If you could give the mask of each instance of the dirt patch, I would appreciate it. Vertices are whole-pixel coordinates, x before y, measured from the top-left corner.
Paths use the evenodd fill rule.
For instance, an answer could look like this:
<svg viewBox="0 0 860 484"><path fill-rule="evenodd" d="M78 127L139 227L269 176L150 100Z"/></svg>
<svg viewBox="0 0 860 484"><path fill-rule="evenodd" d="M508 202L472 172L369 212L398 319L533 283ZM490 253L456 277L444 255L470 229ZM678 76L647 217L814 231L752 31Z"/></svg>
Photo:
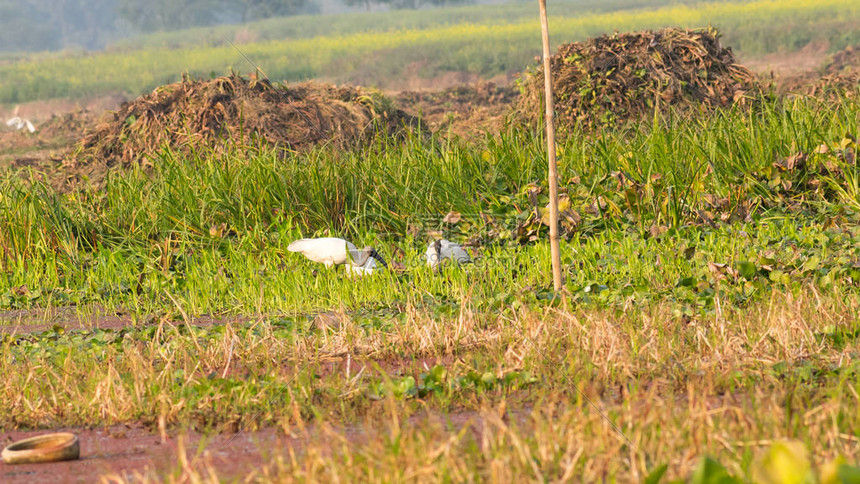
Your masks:
<svg viewBox="0 0 860 484"><path fill-rule="evenodd" d="M447 91L462 88L467 89L473 86L477 87L488 83L500 86L511 86L516 78L516 72L494 76L487 79L473 72L457 71L443 71L432 76L421 75L425 69L430 70L427 62L414 62L405 66L401 74L384 85L385 90L396 92L401 91L434 92Z"/></svg>
<svg viewBox="0 0 860 484"><path fill-rule="evenodd" d="M420 381L420 375L427 372L435 366L439 365L451 368L457 359L452 355L437 356L420 356L397 358L375 359L360 356L344 355L319 360L319 366L312 366L315 376L324 377L340 373L350 378L360 373L369 371L373 374L378 369L390 377L412 376L416 381ZM295 365L283 365L284 374L292 374L296 367ZM246 370L237 367L235 375L247 375Z"/></svg>
<svg viewBox="0 0 860 484"><path fill-rule="evenodd" d="M670 28L665 30L607 35L580 42L562 45L551 58L558 124L563 128L581 124L588 126L603 126L653 115L655 105L659 108L671 107L676 109L721 107L744 101L748 92L758 89L755 78L747 68L737 63L731 50L721 46L717 33L712 30L686 30ZM517 108L519 115L531 125L538 126L542 121L544 80L542 67L523 73L521 81L524 93L520 98Z"/></svg>
<svg viewBox="0 0 860 484"><path fill-rule="evenodd" d="M481 78L478 74L474 73L458 71L449 71L443 72L431 77L426 77L421 74L427 67L427 62L414 62L406 65L398 79L389 81L391 83L384 85L386 89L409 91L426 91L431 90L435 91L453 88L458 86L471 85L480 82Z"/></svg>
<svg viewBox="0 0 860 484"><path fill-rule="evenodd" d="M462 85L440 91L404 91L394 95L394 101L398 107L419 117L432 131L447 132L462 136L480 136L489 131L499 131L518 96L516 88L509 86L500 86L492 82L479 82L472 85Z"/></svg>
<svg viewBox="0 0 860 484"><path fill-rule="evenodd" d="M128 96L120 93L111 93L103 95L78 99L69 99L63 98L35 101L12 105L0 106L0 119L6 119L13 116L18 115L32 121L36 126L58 116L81 111L96 113L117 109L122 103L128 101Z"/></svg>
<svg viewBox="0 0 860 484"><path fill-rule="evenodd" d="M389 92L412 91L437 91L476 84L480 82L491 82L498 85L511 85L516 80L517 70L510 71L486 78L474 72L446 69L431 61L406 59L401 63L392 63L389 57L399 55L396 49L392 50L383 49L369 56L364 56L356 63L356 59L348 58L337 61L330 67L329 75L320 78L332 82L337 81L359 86L374 86ZM345 77L341 73L349 71L349 75Z"/></svg>
<svg viewBox="0 0 860 484"><path fill-rule="evenodd" d="M79 314L75 307L48 309L28 309L0 311L0 334L29 334L38 333L52 329L65 331L101 329L117 330L128 327L153 325L157 325L160 321L154 318L149 318L136 322L130 315L120 312L110 312L98 310L92 311L85 315ZM258 320L253 318L227 317L221 317L209 315L203 315L190 318L190 324L197 326L208 326L227 323L238 324ZM174 321L170 324L179 325L186 324L181 321Z"/></svg>
<svg viewBox="0 0 860 484"><path fill-rule="evenodd" d="M52 432L71 432L77 434L81 445L81 460L41 464L10 465L0 464L0 481L7 483L30 483L34 484L62 482L79 483L98 483L101 476L112 474L126 477L151 473L162 476L179 467L179 454L184 451L189 461L193 461L202 441L206 461L216 469L222 479L241 478L251 473L267 460L271 453L295 443L296 439L281 434L274 429L265 429L253 432L241 432L230 442L235 434L221 434L207 436L197 433L182 434L183 445L180 449L178 436L169 436L165 439L140 427L120 425L102 429L65 428L61 429L32 431L13 431L2 434L4 447L13 441Z"/></svg>
<svg viewBox="0 0 860 484"><path fill-rule="evenodd" d="M218 433L206 435L195 432L168 432L163 436L136 425L118 425L99 429L67 428L33 431L13 431L1 433L3 446L17 440L52 432L71 432L77 434L81 444L81 460L42 464L8 465L0 463L0 482L37 484L61 482L78 483L94 483L107 476L120 476L133 481L139 476L164 477L180 469L180 456L183 451L190 467L199 472L209 468L214 470L222 481L252 482L278 456L288 457L291 451L300 457L307 442L316 444L331 441L330 451L343 444L343 438L352 445L359 446L371 439L379 439L380 430L373 426L357 425L332 427L311 425L304 431L286 436L280 429L271 428L235 433ZM417 428L432 426L457 431L468 426L474 439L480 441L484 423L480 412L463 410L449 413L423 411L410 416L404 425ZM513 419L522 424L527 423L530 408L507 410L505 420Z"/></svg>
<svg viewBox="0 0 860 484"><path fill-rule="evenodd" d="M832 55L830 60L820 72L817 71L806 76L800 76L794 87L786 90L793 92L800 93L825 100L837 100L842 97L855 98L860 94L860 46L850 46Z"/></svg>
<svg viewBox="0 0 860 484"><path fill-rule="evenodd" d="M77 110L69 112L52 115L48 120L36 123L36 132L30 133L26 130L0 130L0 167L32 167L36 169L45 171L54 170L69 154L75 143L84 136L86 131L94 126L99 115L95 111L85 110Z"/></svg>
<svg viewBox="0 0 860 484"><path fill-rule="evenodd" d="M824 65L828 58L829 44L825 41L815 41L808 44L798 51L769 54L759 58L743 59L744 65L752 71L763 75L767 75L776 79L787 78L819 71Z"/></svg>

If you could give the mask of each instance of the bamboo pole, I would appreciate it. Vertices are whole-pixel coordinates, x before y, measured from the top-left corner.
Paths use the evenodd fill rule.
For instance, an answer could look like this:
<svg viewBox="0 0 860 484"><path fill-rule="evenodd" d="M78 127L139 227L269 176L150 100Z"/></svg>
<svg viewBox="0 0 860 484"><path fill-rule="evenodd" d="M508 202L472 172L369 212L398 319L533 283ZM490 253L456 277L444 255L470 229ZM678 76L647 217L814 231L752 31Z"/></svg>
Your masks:
<svg viewBox="0 0 860 484"><path fill-rule="evenodd" d="M550 60L550 53L549 32L546 5L546 0L538 0L542 32L543 56L543 67L545 82L545 113L547 148L548 169L550 233L550 241L554 290L558 292L562 289L562 281L558 221L558 188L554 120L554 106Z"/></svg>

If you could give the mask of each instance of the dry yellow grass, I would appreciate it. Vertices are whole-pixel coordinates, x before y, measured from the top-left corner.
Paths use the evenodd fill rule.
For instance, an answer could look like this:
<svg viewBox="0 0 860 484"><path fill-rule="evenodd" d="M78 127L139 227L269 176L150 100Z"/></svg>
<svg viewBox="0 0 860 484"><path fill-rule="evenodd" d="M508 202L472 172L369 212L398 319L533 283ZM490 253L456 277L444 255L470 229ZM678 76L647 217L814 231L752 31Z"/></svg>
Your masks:
<svg viewBox="0 0 860 484"><path fill-rule="evenodd" d="M754 456L777 439L797 439L808 445L817 464L843 454L850 462L860 459L860 398L858 392L857 299L836 293L823 295L809 288L798 294L776 293L768 302L741 309L721 310L697 319L675 314L670 303L621 310L510 309L496 315L475 312L465 304L454 317L440 318L410 307L402 322L378 328L365 327L344 314L325 314L328 324L292 340L280 339L268 323L258 322L260 333L240 332L230 325L213 340L191 338L164 321L152 342L129 342L121 355L108 355L104 364L88 366L70 354L58 368L47 360L18 361L12 373L6 360L0 370L9 376L1 397L10 404L1 416L4 422L59 422L76 415L80 423L112 423L152 416L152 425L175 429L195 424L203 412L225 431L274 424L298 443L271 453L268 464L247 477L259 482L524 481L639 481L658 464L669 464L669 477L687 477L705 454L717 457L736 475L745 475ZM474 370L499 376L525 370L536 376L539 384L478 386L463 384L432 392L423 398L398 397L391 393L375 396L385 383L426 372L433 363L444 363L450 382ZM283 398L267 403L270 393L216 391L212 398L192 399L184 390L212 377L213 373L247 384L262 375L284 384ZM181 482L215 482L218 471L202 456L196 460L178 462L176 474L137 476ZM181 369L181 382L169 376ZM111 476L108 482L123 482L122 476ZM620 436L601 413L624 433Z"/></svg>

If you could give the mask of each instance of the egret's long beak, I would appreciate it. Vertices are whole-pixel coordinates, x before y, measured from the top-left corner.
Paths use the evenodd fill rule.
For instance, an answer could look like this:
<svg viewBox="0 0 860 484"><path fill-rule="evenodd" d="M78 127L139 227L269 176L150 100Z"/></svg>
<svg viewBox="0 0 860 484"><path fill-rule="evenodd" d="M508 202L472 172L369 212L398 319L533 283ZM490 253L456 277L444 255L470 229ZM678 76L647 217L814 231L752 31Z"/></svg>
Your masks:
<svg viewBox="0 0 860 484"><path fill-rule="evenodd" d="M383 267L387 268L387 264L381 255L374 249L373 251L372 249L370 256L377 260Z"/></svg>
<svg viewBox="0 0 860 484"><path fill-rule="evenodd" d="M441 271L443 259L442 255L441 244L441 240L436 240L433 244L433 246L436 258L432 267L437 271Z"/></svg>

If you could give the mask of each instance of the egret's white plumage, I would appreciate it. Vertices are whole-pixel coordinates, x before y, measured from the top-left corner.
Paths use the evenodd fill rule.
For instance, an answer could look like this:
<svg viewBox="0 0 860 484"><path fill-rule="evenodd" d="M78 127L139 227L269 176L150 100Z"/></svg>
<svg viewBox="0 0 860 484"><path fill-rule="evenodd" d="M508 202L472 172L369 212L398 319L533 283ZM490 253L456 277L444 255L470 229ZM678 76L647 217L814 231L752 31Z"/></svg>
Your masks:
<svg viewBox="0 0 860 484"><path fill-rule="evenodd" d="M427 261L427 265L433 268L437 267L445 260L451 260L458 264L464 264L472 262L468 252L458 244L449 241L445 239L442 239L431 242L428 246L425 256Z"/></svg>
<svg viewBox="0 0 860 484"><path fill-rule="evenodd" d="M346 265L349 274L362 275L372 273L378 263L387 268L386 263L379 253L370 246L363 249L357 249L355 245L341 238L327 237L325 238L300 239L291 243L287 249L292 252L299 252L312 261L322 263L327 267L335 265Z"/></svg>
<svg viewBox="0 0 860 484"><path fill-rule="evenodd" d="M29 132L31 133L35 132L35 127L30 121L17 116L16 116L6 121L7 126L12 127L17 130L20 130L26 127Z"/></svg>
<svg viewBox="0 0 860 484"><path fill-rule="evenodd" d="M372 257L368 257L364 265L358 266L360 265L346 264L346 271L348 275L362 276L371 274L376 268L377 264L376 259Z"/></svg>

